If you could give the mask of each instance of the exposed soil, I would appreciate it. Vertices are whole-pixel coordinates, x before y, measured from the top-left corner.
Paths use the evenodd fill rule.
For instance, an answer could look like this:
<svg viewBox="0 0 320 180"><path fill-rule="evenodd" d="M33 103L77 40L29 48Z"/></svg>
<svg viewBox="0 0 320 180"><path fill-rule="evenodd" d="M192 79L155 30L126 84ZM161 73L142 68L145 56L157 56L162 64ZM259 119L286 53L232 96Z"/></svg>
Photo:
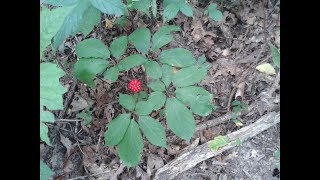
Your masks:
<svg viewBox="0 0 320 180"><path fill-rule="evenodd" d="M149 82L142 67L134 68L120 75L118 81L111 84L100 78L95 79L97 89L92 89L76 80L72 77L73 65L77 58L74 51L75 45L84 39L81 33L67 40L55 55L50 49L45 53L46 59L56 59L58 63L67 74L60 81L70 90L64 95L65 110L54 112L59 119L77 119L76 115L88 108L93 111L92 122L87 126L79 122L58 122L49 126L49 136L53 145L52 147L41 143L40 148L41 152L40 157L54 172L54 179L66 179L95 174L99 175L77 179L151 179L155 171L174 159L195 140L199 140L198 144L202 144L219 135L224 135L242 128L231 120L216 126L195 133L190 143L182 140L173 134L167 127L164 118L159 120L166 129L168 149L154 146L145 141L140 165L129 170L120 161L115 148L104 146L104 134L106 130L106 125L114 118L125 111L117 102L118 94L123 93L129 94L127 87L129 80L136 78L141 80L143 85ZM274 0L265 1L251 0L227 0L218 8L224 13L224 20L220 22L215 22L203 14L210 1L206 0L202 1L189 0L194 9L194 18L189 18L180 13L168 24L179 25L183 31L174 33L174 40L163 49L178 47L185 48L191 51L196 58L205 53L207 61L213 64L206 77L207 78L198 84L214 95L214 105L220 107L207 117L195 116L196 123L200 124L206 121L223 115L233 109L228 107L230 95L232 95L232 100L236 99L248 105L258 101L257 106L245 115L238 117L243 126L247 126L264 114L275 109L266 108L269 102L280 106L280 90L278 86L271 97L262 97L261 93L267 91L274 83L276 75L268 75L255 70L256 65L265 62L272 64L271 52L268 43L272 43L280 50L280 1ZM274 153L280 146L280 132L279 125L264 132L247 142L224 153L219 156L203 162L191 169L180 174L176 179L276 179ZM115 26L107 28L105 22L113 18L104 14L100 24L85 38L95 38L100 39L109 47L113 39L121 35L129 34L139 27L149 27L152 34L162 26L162 21L152 21L139 12L131 12L130 19L124 28ZM136 53L135 49L129 46L124 57ZM158 54L152 54L148 58L157 60ZM235 88L236 92L232 93L234 87L239 87L240 83L243 88ZM148 87L142 86L143 90L149 92ZM276 67L276 72L280 74L280 69ZM116 63L114 58L111 63ZM237 82L243 78L238 85ZM162 13L162 9L157 10Z"/></svg>

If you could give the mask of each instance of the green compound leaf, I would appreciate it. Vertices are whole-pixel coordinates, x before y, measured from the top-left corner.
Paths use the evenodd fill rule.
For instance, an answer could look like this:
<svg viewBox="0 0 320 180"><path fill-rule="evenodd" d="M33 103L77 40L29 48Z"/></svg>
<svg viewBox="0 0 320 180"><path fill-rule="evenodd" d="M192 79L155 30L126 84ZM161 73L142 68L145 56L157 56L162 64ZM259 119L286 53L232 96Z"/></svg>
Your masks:
<svg viewBox="0 0 320 180"><path fill-rule="evenodd" d="M223 16L222 12L216 9L217 8L217 4L213 3L209 5L208 9L209 15L213 20L217 21L221 21L223 17Z"/></svg>
<svg viewBox="0 0 320 180"><path fill-rule="evenodd" d="M145 13L150 17L149 9L151 1L152 0L140 0L136 1L131 2L133 3L132 6L128 9L135 9Z"/></svg>
<svg viewBox="0 0 320 180"><path fill-rule="evenodd" d="M52 143L51 145L50 140L48 136L48 128L44 123L40 122L40 139L46 143L47 145L52 146Z"/></svg>
<svg viewBox="0 0 320 180"><path fill-rule="evenodd" d="M111 81L111 82L115 82L118 78L119 72L119 70L117 66L114 66L108 69L107 70L104 75L104 79L107 79Z"/></svg>
<svg viewBox="0 0 320 180"><path fill-rule="evenodd" d="M124 15L126 12L125 6L122 2L122 0L90 0L93 6L100 10L100 11L109 15L113 15L118 16Z"/></svg>
<svg viewBox="0 0 320 180"><path fill-rule="evenodd" d="M69 35L73 35L78 32L79 32L80 28L80 24L81 26L83 23L84 15L85 13L91 6L90 2L86 0L79 0L78 2L65 18L63 23L60 29L55 36L54 36L52 45L55 50L56 50Z"/></svg>
<svg viewBox="0 0 320 180"><path fill-rule="evenodd" d="M148 102L152 102L151 103L153 107L153 110L158 110L163 107L163 106L165 103L166 99L166 95L164 93L160 92L153 92L149 95Z"/></svg>
<svg viewBox="0 0 320 180"><path fill-rule="evenodd" d="M220 148L228 144L229 142L228 138L225 136L218 136L213 139L215 140L211 140L209 143L209 147L210 147L212 151L216 151Z"/></svg>
<svg viewBox="0 0 320 180"><path fill-rule="evenodd" d="M114 40L113 41L110 46L110 50L113 56L117 59L118 59L124 54L127 49L127 36L121 36Z"/></svg>
<svg viewBox="0 0 320 180"><path fill-rule="evenodd" d="M120 71L127 71L136 66L141 65L147 61L149 60L143 56L139 54L135 54L130 56L129 56L122 60L118 63L118 67Z"/></svg>
<svg viewBox="0 0 320 180"><path fill-rule="evenodd" d="M162 77L161 79L167 88L168 88L173 79L174 75L173 67L165 64L163 64L161 68L162 68Z"/></svg>
<svg viewBox="0 0 320 180"><path fill-rule="evenodd" d="M280 54L279 50L274 46L275 45L269 44L271 51L273 61L276 66L280 68Z"/></svg>
<svg viewBox="0 0 320 180"><path fill-rule="evenodd" d="M79 32L82 32L84 36L85 37L93 30L94 26L98 24L100 22L101 18L101 12L99 10L92 6L88 6L90 7L84 12L83 18L80 23L79 26Z"/></svg>
<svg viewBox="0 0 320 180"><path fill-rule="evenodd" d="M163 7L165 7L172 3L172 4L176 4L178 7L180 3L184 1L185 0L163 0Z"/></svg>
<svg viewBox="0 0 320 180"><path fill-rule="evenodd" d="M151 36L150 30L147 28L139 28L134 31L134 32L130 34L128 38L129 40L138 51L142 53L147 54L149 50L150 46L150 42Z"/></svg>
<svg viewBox="0 0 320 180"><path fill-rule="evenodd" d="M191 6L186 2L182 2L180 5L180 11L185 15L189 17L192 17L193 15L193 10Z"/></svg>
<svg viewBox="0 0 320 180"><path fill-rule="evenodd" d="M76 62L74 66L74 72L73 72L76 78L82 82L88 85L92 88L95 88L94 77L95 79L96 74L101 73L108 67L108 64L106 60L102 59L96 59L93 58L89 59L81 59Z"/></svg>
<svg viewBox="0 0 320 180"><path fill-rule="evenodd" d="M154 91L161 91L159 92L165 91L165 85L159 80L155 80L151 82L148 86L149 87Z"/></svg>
<svg viewBox="0 0 320 180"><path fill-rule="evenodd" d="M140 101L136 104L135 111L138 115L149 115L152 111L154 108L154 104L151 103L153 102L145 101Z"/></svg>
<svg viewBox="0 0 320 180"><path fill-rule="evenodd" d="M106 46L105 46L101 40L91 38L83 41L78 44L77 45L75 48L78 58L94 58L105 59L110 58L110 53Z"/></svg>
<svg viewBox="0 0 320 180"><path fill-rule="evenodd" d="M162 26L152 37L152 47L153 51L157 51L158 50L165 45L172 41L173 37L174 36L169 33L172 31L181 31L181 28L178 26L171 25L169 26Z"/></svg>
<svg viewBox="0 0 320 180"><path fill-rule="evenodd" d="M175 98L168 98L166 104L165 110L166 120L169 128L178 136L183 139L189 142L192 136L195 131L195 121L192 114L188 108L180 101Z"/></svg>
<svg viewBox="0 0 320 180"><path fill-rule="evenodd" d="M150 0L152 1L151 4L152 13L154 17L155 18L157 14L157 4L156 0Z"/></svg>
<svg viewBox="0 0 320 180"><path fill-rule="evenodd" d="M119 156L120 158L126 166L131 167L135 166L140 163L139 162L141 157L141 153L143 149L143 140L137 123L133 120L131 120L128 128L123 138L117 147Z"/></svg>
<svg viewBox="0 0 320 180"><path fill-rule="evenodd" d="M159 57L160 62L173 66L178 67L187 67L192 65L196 62L195 59L190 51L187 50L182 48L174 48L172 49L166 50L162 51L162 52Z"/></svg>
<svg viewBox="0 0 320 180"><path fill-rule="evenodd" d="M139 91L138 100L138 101L142 101L147 100L148 96L149 96L148 93L144 92L146 91L141 91L140 93Z"/></svg>
<svg viewBox="0 0 320 180"><path fill-rule="evenodd" d="M206 58L205 55L203 55L199 57L197 63L196 62L197 65L202 67L206 69L207 70L209 70L211 67L212 66L211 63L206 62Z"/></svg>
<svg viewBox="0 0 320 180"><path fill-rule="evenodd" d="M120 92L119 97L119 104L128 110L133 111L135 107L135 103L136 99L132 96L125 94L121 94Z"/></svg>
<svg viewBox="0 0 320 180"><path fill-rule="evenodd" d="M47 111L44 111L40 106L40 121L43 122L52 122L53 124L54 120L54 116L51 112Z"/></svg>
<svg viewBox="0 0 320 180"><path fill-rule="evenodd" d="M65 73L53 63L41 63L40 66L40 109L42 109L45 105L48 109L52 110L56 110L63 109L63 98L62 96L67 90L60 84L59 80L63 75L64 77Z"/></svg>
<svg viewBox="0 0 320 180"><path fill-rule="evenodd" d="M166 135L165 130L161 124L157 121L149 116L139 116L139 120L138 122L142 131L147 138L150 143L157 146L164 147L165 149L166 145Z"/></svg>
<svg viewBox="0 0 320 180"><path fill-rule="evenodd" d="M173 79L173 85L177 87L183 87L192 85L198 83L203 80L206 76L207 75L207 71L206 69L201 67L191 66L192 67L183 68L177 72Z"/></svg>
<svg viewBox="0 0 320 180"><path fill-rule="evenodd" d="M40 159L40 180L47 180L54 174L52 170L42 161Z"/></svg>
<svg viewBox="0 0 320 180"><path fill-rule="evenodd" d="M157 62L153 61L148 61L143 64L146 70L147 75L153 79L157 79L161 77L162 75L162 71L160 66Z"/></svg>
<svg viewBox="0 0 320 180"><path fill-rule="evenodd" d="M44 8L40 13L40 59L42 56L43 52L46 48L47 46L51 44L51 40L59 30L61 27L63 23L65 18L70 12L74 7L60 7L62 8L58 8L51 10Z"/></svg>
<svg viewBox="0 0 320 180"><path fill-rule="evenodd" d="M119 26L123 28L126 24L128 20L127 17L128 16L120 16L122 17L118 17L114 22L114 26L115 25Z"/></svg>
<svg viewBox="0 0 320 180"><path fill-rule="evenodd" d="M42 2L46 4L48 4L54 6L68 6L76 4L78 0L43 0Z"/></svg>
<svg viewBox="0 0 320 180"><path fill-rule="evenodd" d="M128 128L129 127L131 114L127 113L129 114L121 114L111 121L108 125L108 129L105 133L104 135L105 143L108 146L113 146L119 144L122 139L123 139Z"/></svg>
<svg viewBox="0 0 320 180"><path fill-rule="evenodd" d="M164 8L163 15L163 21L166 22L172 19L178 14L179 10L179 6L173 3L170 4Z"/></svg>
<svg viewBox="0 0 320 180"><path fill-rule="evenodd" d="M189 106L194 113L199 115L202 116L208 116L211 112L214 107L212 104L213 95L204 89L200 87L192 86L187 86L189 87L177 88L175 92L177 98L185 104Z"/></svg>

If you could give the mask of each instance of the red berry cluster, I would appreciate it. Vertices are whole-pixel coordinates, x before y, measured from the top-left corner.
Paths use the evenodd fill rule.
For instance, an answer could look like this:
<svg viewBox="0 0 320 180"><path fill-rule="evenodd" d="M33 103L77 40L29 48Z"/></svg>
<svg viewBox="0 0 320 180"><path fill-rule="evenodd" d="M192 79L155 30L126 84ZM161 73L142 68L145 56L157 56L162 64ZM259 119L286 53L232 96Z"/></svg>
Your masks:
<svg viewBox="0 0 320 180"><path fill-rule="evenodd" d="M132 79L128 85L129 90L134 93L139 92L141 89L141 84L139 80L137 79L133 79L133 81Z"/></svg>

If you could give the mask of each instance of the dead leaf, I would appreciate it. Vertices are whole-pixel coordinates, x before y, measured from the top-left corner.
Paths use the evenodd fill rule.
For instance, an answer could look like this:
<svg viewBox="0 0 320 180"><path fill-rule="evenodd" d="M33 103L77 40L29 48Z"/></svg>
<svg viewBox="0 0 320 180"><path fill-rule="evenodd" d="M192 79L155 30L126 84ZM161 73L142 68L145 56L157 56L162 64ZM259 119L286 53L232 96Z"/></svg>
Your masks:
<svg viewBox="0 0 320 180"><path fill-rule="evenodd" d="M214 134L213 133L211 130L204 130L203 133L203 135L207 140L212 139L213 139Z"/></svg>
<svg viewBox="0 0 320 180"><path fill-rule="evenodd" d="M199 41L207 35L214 37L217 37L214 33L210 32L206 32L203 27L202 24L203 26L203 24L200 19L197 19L195 17L191 25L191 29L193 29L191 33L192 36L194 41L197 43Z"/></svg>
<svg viewBox="0 0 320 180"><path fill-rule="evenodd" d="M112 29L113 28L114 20L115 19L110 20L106 18L105 21L105 25L107 29Z"/></svg>
<svg viewBox="0 0 320 180"><path fill-rule="evenodd" d="M64 136L60 133L60 140L61 142L64 146L65 148L66 146L68 157L70 156L70 152L72 148L72 142L69 140L70 139Z"/></svg>
<svg viewBox="0 0 320 180"><path fill-rule="evenodd" d="M83 98L80 96L76 94L74 99L71 104L72 106L71 112L74 112L82 110L88 107L89 105L87 101Z"/></svg>
<svg viewBox="0 0 320 180"><path fill-rule="evenodd" d="M256 67L257 70L261 72L269 75L273 75L276 74L274 67L270 64L268 63L264 63L259 65Z"/></svg>
<svg viewBox="0 0 320 180"><path fill-rule="evenodd" d="M150 153L148 154L147 165L147 174L150 178L154 172L155 174L155 171L163 166L164 166L164 162L163 162L162 158L154 154Z"/></svg>
<svg viewBox="0 0 320 180"><path fill-rule="evenodd" d="M147 173L142 170L138 165L136 168L136 176L134 176L138 179L144 180L148 180L149 178Z"/></svg>
<svg viewBox="0 0 320 180"><path fill-rule="evenodd" d="M192 142L193 143L183 149L179 152L179 155L184 154L184 153L193 149L198 146L200 139L201 138L197 138Z"/></svg>

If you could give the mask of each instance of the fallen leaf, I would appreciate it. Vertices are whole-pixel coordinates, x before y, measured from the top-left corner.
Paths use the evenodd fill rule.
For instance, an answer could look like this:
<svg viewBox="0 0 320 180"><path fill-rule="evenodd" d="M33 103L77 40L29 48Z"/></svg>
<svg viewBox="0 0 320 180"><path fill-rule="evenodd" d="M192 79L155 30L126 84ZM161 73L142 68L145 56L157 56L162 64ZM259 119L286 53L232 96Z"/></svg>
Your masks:
<svg viewBox="0 0 320 180"><path fill-rule="evenodd" d="M164 166L164 162L163 162L162 158L154 154L150 153L148 154L147 165L147 173L150 178L155 171L163 166Z"/></svg>
<svg viewBox="0 0 320 180"><path fill-rule="evenodd" d="M105 25L107 29L112 29L114 21L115 20L110 20L106 18L105 21Z"/></svg>
<svg viewBox="0 0 320 180"><path fill-rule="evenodd" d="M75 95L74 99L71 104L72 106L71 112L74 112L82 110L88 107L89 106L87 101L85 99L78 95Z"/></svg>
<svg viewBox="0 0 320 180"><path fill-rule="evenodd" d="M72 148L72 142L69 140L70 139L64 136L60 133L60 140L64 147L65 146L66 147L68 156L70 156L70 152Z"/></svg>
<svg viewBox="0 0 320 180"><path fill-rule="evenodd" d="M148 174L142 170L138 165L135 169L136 169L136 177L135 175L136 179L147 180L149 179Z"/></svg>
<svg viewBox="0 0 320 180"><path fill-rule="evenodd" d="M257 70L261 72L269 75L273 75L276 74L274 67L270 64L268 63L264 63L259 65L256 67Z"/></svg>

